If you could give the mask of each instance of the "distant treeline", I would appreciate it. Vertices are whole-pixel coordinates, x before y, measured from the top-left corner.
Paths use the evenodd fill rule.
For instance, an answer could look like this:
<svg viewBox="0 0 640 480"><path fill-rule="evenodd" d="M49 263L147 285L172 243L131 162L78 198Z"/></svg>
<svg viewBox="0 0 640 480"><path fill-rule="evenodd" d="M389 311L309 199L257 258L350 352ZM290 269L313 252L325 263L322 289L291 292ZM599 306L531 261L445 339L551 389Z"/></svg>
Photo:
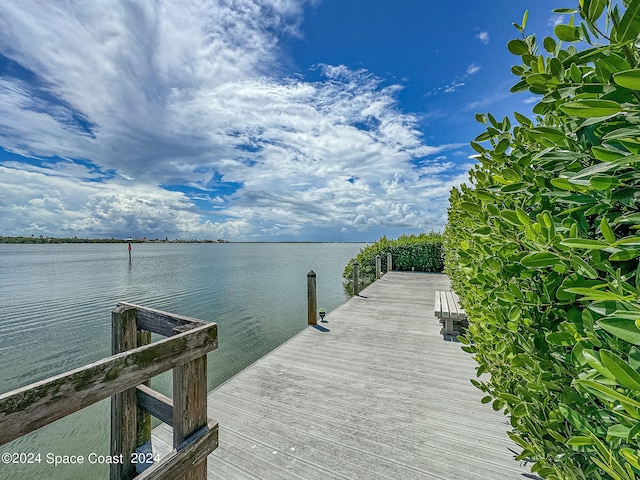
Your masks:
<svg viewBox="0 0 640 480"><path fill-rule="evenodd" d="M48 244L71 243L230 243L226 240L219 239L217 240L166 240L155 239L151 240L147 239L120 239L112 238L108 239L104 238L79 238L75 237L71 238L62 238L38 236L22 237L24 236L0 236L0 243L17 244Z"/></svg>

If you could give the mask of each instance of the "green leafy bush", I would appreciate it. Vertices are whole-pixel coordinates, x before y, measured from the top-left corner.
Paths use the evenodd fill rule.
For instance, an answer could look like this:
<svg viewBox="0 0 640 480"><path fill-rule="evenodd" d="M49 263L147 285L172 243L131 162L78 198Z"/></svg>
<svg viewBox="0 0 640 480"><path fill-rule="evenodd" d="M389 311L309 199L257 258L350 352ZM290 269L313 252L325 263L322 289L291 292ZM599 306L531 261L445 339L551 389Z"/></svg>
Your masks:
<svg viewBox="0 0 640 480"><path fill-rule="evenodd" d="M500 122L490 114L475 116L487 129L471 143L479 162L470 172L470 185L451 191L448 225L445 231L446 271L471 321L463 341L479 364L476 386L488 394L482 400L511 415L511 438L523 448L522 456L536 460L532 470L549 479L597 478L632 479L640 477L640 165L640 57L637 42L640 31L640 0L581 0L578 8L556 10L570 16L567 24L555 26L555 37L543 38L542 49L533 35L525 36L526 15L518 29L523 36L508 43L509 51L521 57L522 64L511 69L521 79L511 91L527 91L541 98L534 108L535 121L515 112L516 126L506 117ZM479 378L484 371L492 376Z"/></svg>
<svg viewBox="0 0 640 480"><path fill-rule="evenodd" d="M423 233L419 235L404 235L395 240L388 240L385 235L372 244L365 246L354 259L351 259L345 267L343 274L345 290L351 295L353 294L352 283L353 263L356 259L359 264L360 287L363 288L375 281L375 259L377 254L381 256L382 273L387 271L387 253L392 253L392 264L394 270L433 272L442 272L444 267L444 257L442 248L443 238L441 233L431 232L427 234Z"/></svg>

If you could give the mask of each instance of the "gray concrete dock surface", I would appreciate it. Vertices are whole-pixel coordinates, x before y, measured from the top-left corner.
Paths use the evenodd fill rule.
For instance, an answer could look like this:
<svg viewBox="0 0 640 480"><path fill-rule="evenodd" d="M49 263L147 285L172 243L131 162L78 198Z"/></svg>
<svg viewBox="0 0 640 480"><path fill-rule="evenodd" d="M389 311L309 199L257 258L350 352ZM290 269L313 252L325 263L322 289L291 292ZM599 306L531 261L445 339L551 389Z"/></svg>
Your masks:
<svg viewBox="0 0 640 480"><path fill-rule="evenodd" d="M208 416L220 424L219 446L208 458L208 479L242 479L514 479L532 477L529 467L513 459L518 448L504 433L509 429L508 418L479 401L483 394L468 381L475 376L475 363L459 343L444 341L439 332L441 327L433 312L435 291L449 289L449 279L441 274L391 272L326 316L327 322L308 328L210 393L208 397ZM170 450L171 428L162 425L153 431L154 449ZM215 361L209 361L209 368L215 368Z"/></svg>

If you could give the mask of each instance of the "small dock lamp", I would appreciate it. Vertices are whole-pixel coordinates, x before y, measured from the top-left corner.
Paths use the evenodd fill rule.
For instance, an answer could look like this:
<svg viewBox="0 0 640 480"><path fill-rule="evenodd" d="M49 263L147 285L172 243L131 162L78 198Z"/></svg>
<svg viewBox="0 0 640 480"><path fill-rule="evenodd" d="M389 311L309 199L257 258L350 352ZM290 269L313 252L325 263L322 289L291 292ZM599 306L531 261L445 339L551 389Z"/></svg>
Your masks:
<svg viewBox="0 0 640 480"><path fill-rule="evenodd" d="M321 322L327 322L324 318L326 314L326 310L324 308L320 308L319 311L319 315L321 319Z"/></svg>

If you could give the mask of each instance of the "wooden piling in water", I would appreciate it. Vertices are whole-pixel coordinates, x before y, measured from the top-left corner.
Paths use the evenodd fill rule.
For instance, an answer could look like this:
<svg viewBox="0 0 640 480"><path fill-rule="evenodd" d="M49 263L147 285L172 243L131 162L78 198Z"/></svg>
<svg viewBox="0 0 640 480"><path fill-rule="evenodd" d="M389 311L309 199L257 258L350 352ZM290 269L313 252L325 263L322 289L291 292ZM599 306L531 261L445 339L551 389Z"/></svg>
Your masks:
<svg viewBox="0 0 640 480"><path fill-rule="evenodd" d="M307 273L307 286L308 320L308 325L317 325L317 306L316 283L316 273L312 270Z"/></svg>

